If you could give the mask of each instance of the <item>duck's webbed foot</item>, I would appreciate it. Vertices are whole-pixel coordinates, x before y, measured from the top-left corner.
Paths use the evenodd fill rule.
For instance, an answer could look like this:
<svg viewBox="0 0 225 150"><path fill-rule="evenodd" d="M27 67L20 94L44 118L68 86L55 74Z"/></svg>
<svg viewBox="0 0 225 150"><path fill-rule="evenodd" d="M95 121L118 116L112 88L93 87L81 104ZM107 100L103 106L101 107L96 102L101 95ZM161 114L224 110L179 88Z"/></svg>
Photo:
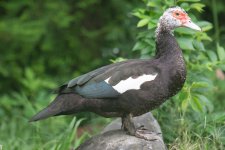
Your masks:
<svg viewBox="0 0 225 150"><path fill-rule="evenodd" d="M157 140L162 141L161 137L159 135L162 133L157 133L144 129L145 130L141 129L137 129L135 133L135 135L136 137L144 139L149 141L153 141Z"/></svg>
<svg viewBox="0 0 225 150"><path fill-rule="evenodd" d="M150 141L152 141L157 140L162 141L161 137L159 135L162 133L158 133L152 132L150 131L145 128L143 127L145 126L141 126L136 129L134 123L132 119L132 115L130 114L126 115L125 114L122 118L122 129L128 132L128 134L132 135L136 137Z"/></svg>

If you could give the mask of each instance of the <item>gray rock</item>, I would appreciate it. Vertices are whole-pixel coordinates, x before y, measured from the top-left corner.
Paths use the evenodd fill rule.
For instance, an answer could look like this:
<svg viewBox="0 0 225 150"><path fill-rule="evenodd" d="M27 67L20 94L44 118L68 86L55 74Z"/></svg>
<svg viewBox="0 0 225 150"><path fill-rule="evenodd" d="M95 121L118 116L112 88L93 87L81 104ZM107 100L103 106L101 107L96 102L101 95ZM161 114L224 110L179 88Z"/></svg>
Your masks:
<svg viewBox="0 0 225 150"><path fill-rule="evenodd" d="M102 133L93 137L86 141L78 147L78 150L166 150L166 148L162 138L162 134L152 134L152 138L156 140L149 141L135 137L136 136L131 136L127 134L124 131L120 130L121 126L121 119L116 119L111 123L103 129ZM134 122L136 127L141 127L139 126L144 125L146 129L155 133L161 133L161 130L159 125L155 118L153 117L151 113L147 113L140 116L134 118Z"/></svg>
<svg viewBox="0 0 225 150"><path fill-rule="evenodd" d="M140 125L144 125L144 127L150 131L156 132L157 133L161 133L161 129L157 121L150 112L145 114L144 114L140 116L136 117L133 118L134 123L136 128L142 126ZM105 127L102 132L103 133L107 131L119 129L121 129L121 118L119 118L115 120Z"/></svg>

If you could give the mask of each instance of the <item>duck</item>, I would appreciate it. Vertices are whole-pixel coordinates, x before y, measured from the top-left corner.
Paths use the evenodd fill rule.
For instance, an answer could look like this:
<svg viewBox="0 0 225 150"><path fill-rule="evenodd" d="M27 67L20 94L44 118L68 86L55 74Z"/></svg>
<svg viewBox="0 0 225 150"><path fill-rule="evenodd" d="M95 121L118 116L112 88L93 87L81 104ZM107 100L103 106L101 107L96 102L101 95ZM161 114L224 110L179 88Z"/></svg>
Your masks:
<svg viewBox="0 0 225 150"><path fill-rule="evenodd" d="M55 91L57 95L53 101L45 108L35 115L30 120L31 122L45 119L50 117L62 115L74 115L81 112L92 112L104 117L121 117L122 125L122 130L126 131L129 135L148 140L148 132L142 127L135 127L132 118L148 112L158 107L171 97L177 94L182 88L186 79L186 69L182 51L177 42L173 33L174 29L180 27L190 28L194 30L201 31L201 28L193 22L184 9L178 6L167 8L159 19L157 27L155 31L155 37L156 51L155 56L151 59L132 59L107 65L77 77L62 85Z"/></svg>

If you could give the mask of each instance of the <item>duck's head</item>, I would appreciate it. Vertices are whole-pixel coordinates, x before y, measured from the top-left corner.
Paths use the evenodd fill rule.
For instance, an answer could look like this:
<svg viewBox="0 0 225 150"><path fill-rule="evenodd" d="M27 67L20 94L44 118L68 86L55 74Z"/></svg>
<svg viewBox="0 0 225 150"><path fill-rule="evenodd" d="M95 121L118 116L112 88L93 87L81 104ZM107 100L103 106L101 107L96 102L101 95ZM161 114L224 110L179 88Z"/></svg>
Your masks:
<svg viewBox="0 0 225 150"><path fill-rule="evenodd" d="M199 26L192 22L191 18L188 15L181 7L176 6L174 7L168 8L163 14L160 18L158 25L158 28L161 28L161 30L166 30L170 31L178 27L185 27L200 31L201 31L201 28Z"/></svg>

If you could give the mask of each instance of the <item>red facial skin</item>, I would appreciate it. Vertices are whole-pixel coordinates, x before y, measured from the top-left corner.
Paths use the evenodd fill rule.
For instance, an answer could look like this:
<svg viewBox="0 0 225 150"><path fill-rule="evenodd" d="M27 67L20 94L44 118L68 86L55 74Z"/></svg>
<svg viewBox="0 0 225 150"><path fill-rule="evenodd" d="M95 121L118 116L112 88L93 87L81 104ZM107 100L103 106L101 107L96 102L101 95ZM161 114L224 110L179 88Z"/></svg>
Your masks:
<svg viewBox="0 0 225 150"><path fill-rule="evenodd" d="M185 13L181 11L177 11L179 10L173 12L173 17L174 17L179 20L180 20L182 24L183 24L187 23L190 19L190 17Z"/></svg>

